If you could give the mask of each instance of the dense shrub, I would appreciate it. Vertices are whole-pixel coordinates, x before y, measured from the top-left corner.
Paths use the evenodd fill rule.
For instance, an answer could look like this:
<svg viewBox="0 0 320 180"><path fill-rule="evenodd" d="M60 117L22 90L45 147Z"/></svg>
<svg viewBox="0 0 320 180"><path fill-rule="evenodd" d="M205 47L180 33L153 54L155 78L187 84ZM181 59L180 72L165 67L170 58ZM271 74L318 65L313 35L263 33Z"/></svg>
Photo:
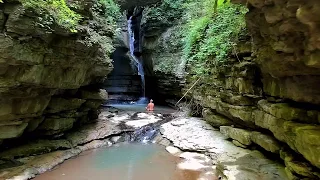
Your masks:
<svg viewBox="0 0 320 180"><path fill-rule="evenodd" d="M66 0L20 0L20 1L24 7L33 11L40 15L39 19L41 23L40 25L45 27L49 27L55 23L60 26L73 32L75 32L78 24L82 17L74 11L69 8L77 9L79 5L80 1L72 1L68 5ZM107 24L114 25L116 20L120 15L120 10L117 4L112 0L94 0L93 7L93 11L103 17Z"/></svg>
<svg viewBox="0 0 320 180"><path fill-rule="evenodd" d="M39 19L42 20L43 25L49 25L55 22L59 25L66 28L70 29L72 31L76 31L76 26L81 18L81 16L70 9L67 5L66 1L64 0L20 0L21 4L22 3L25 8L29 8L41 15L43 19Z"/></svg>
<svg viewBox="0 0 320 180"><path fill-rule="evenodd" d="M187 0L163 0L163 1L148 8L144 11L145 20L149 23L155 23L160 24L163 26L167 26L167 27L171 26L181 20L182 15L183 17L184 11L184 6Z"/></svg>
<svg viewBox="0 0 320 180"><path fill-rule="evenodd" d="M161 54L161 52L171 53L180 52L183 57L171 59L167 56L160 61L156 60L158 68L163 69L164 73L178 64L187 64L187 71L195 76L209 74L215 67L219 66L228 61L228 57L233 48L237 44L238 37L241 33L246 32L245 26L246 26L244 16L248 9L240 5L231 4L228 0L164 0L160 3L146 10L146 19L148 24L162 25L161 27L170 26L168 27L175 26L180 28L173 28L173 32L169 34L170 38L164 39L166 42L160 44L158 48L156 53ZM176 61L187 61L185 62L173 62ZM168 46L163 46L164 43ZM168 50L169 48L173 50Z"/></svg>
<svg viewBox="0 0 320 180"><path fill-rule="evenodd" d="M228 60L228 56L236 43L239 35L245 31L245 23L244 14L248 11L245 7L229 3L230 2L219 1L217 8L217 12L213 11L216 9L208 4L214 4L214 0L205 0L202 5L203 6L202 11L190 11L193 9L194 3L190 4L189 10L192 16L186 14L188 21L185 34L185 38L184 55L185 55L189 65L189 71L193 74L199 75L209 73L213 67L221 65Z"/></svg>

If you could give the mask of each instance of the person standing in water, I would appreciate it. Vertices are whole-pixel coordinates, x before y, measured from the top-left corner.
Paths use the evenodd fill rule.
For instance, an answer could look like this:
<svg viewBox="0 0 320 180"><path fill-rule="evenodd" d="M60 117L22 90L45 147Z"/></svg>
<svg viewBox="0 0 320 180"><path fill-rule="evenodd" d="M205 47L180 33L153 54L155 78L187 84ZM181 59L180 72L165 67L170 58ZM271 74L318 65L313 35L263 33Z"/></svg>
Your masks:
<svg viewBox="0 0 320 180"><path fill-rule="evenodd" d="M146 108L147 111L153 111L154 109L154 104L152 98Z"/></svg>

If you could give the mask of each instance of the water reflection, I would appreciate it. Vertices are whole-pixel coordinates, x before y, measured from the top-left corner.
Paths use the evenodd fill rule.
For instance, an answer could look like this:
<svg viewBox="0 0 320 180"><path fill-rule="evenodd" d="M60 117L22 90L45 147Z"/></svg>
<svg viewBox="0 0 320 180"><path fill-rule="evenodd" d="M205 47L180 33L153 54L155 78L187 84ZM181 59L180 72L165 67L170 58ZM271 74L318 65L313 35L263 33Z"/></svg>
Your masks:
<svg viewBox="0 0 320 180"><path fill-rule="evenodd" d="M177 168L177 164L180 160L166 152L163 147L155 144L137 144L128 143L108 148L103 148L83 153L78 157L67 161L53 170L45 173L36 177L35 180L197 180L199 173L190 171L182 171Z"/></svg>

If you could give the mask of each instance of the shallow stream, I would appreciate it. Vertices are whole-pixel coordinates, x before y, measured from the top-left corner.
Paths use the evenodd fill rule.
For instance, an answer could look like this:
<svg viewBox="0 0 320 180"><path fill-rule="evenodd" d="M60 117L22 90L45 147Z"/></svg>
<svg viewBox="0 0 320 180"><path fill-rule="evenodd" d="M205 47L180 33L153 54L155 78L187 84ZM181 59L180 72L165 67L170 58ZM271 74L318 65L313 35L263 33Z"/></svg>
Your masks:
<svg viewBox="0 0 320 180"><path fill-rule="evenodd" d="M133 135L134 142L127 142L115 144L110 147L105 147L93 150L87 151L72 159L66 161L54 169L38 176L33 179L38 180L117 180L197 180L201 172L179 169L177 165L182 162L180 158L172 155L165 150L165 147L157 144L149 143L142 143L145 141L139 141L146 138L150 138L155 134L145 132L146 128L152 129L155 127L147 126L136 131ZM146 104L125 105L117 104L107 106L123 112L145 112L145 108ZM171 108L163 106L156 106L155 111L143 115L142 119L147 117L150 118L152 114L168 114L177 111Z"/></svg>
<svg viewBox="0 0 320 180"><path fill-rule="evenodd" d="M180 160L176 157L168 153L162 146L155 144L129 143L122 143L111 147L102 148L85 152L73 159L68 160L61 165L50 171L36 177L34 180L107 180L182 180L196 180L199 172L182 170L177 168L177 164Z"/></svg>

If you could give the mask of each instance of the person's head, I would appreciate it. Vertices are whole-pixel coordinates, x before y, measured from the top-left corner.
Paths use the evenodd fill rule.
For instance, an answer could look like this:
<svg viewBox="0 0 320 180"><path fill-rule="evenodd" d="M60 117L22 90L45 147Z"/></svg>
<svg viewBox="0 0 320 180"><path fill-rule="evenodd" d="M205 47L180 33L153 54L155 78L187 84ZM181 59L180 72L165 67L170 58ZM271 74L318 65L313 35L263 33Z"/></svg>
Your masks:
<svg viewBox="0 0 320 180"><path fill-rule="evenodd" d="M150 99L150 103L153 103L153 101L154 100Z"/></svg>

